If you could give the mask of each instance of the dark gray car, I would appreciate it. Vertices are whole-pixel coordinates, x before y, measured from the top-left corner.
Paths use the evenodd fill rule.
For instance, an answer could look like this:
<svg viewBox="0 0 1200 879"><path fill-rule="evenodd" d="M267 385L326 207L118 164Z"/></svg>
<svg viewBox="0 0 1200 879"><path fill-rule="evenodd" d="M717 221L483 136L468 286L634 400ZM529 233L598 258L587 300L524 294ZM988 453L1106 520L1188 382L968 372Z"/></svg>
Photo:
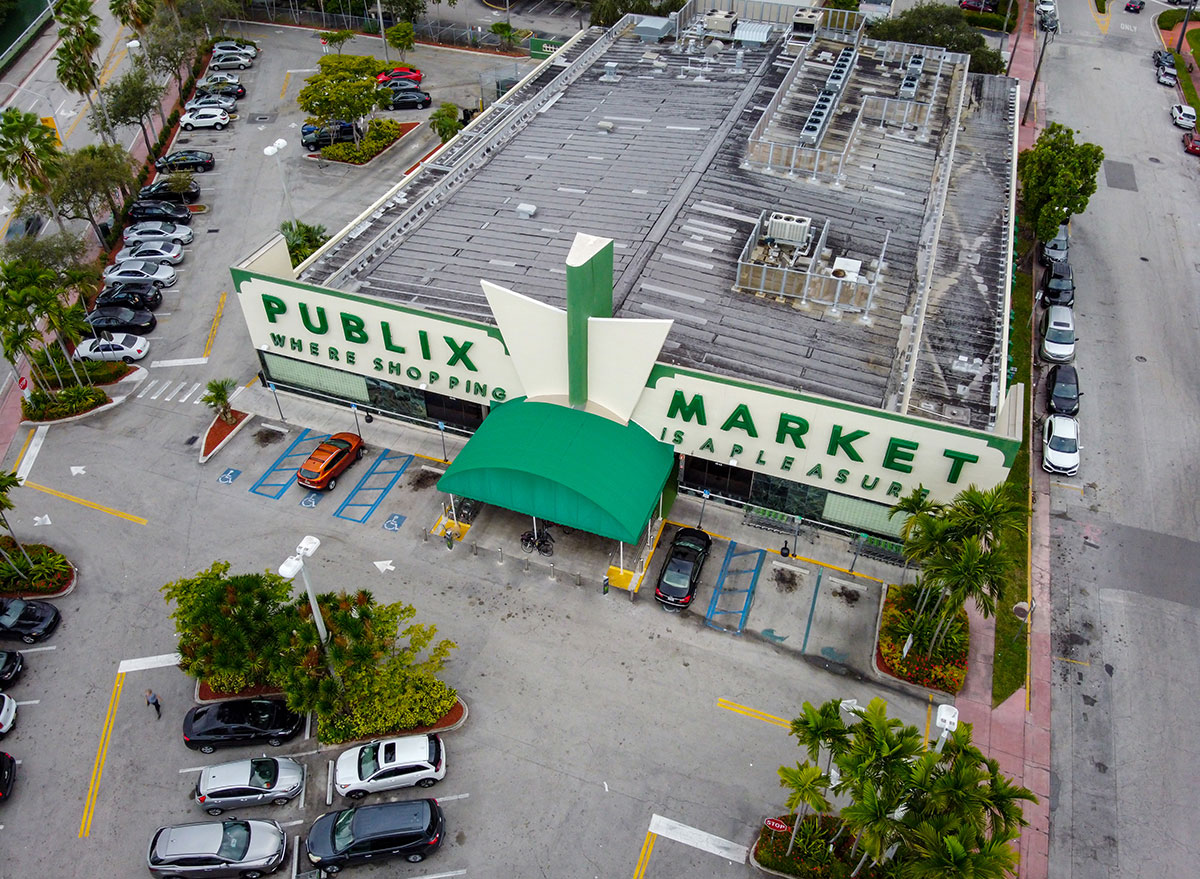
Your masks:
<svg viewBox="0 0 1200 879"><path fill-rule="evenodd" d="M148 851L148 870L155 877L213 877L217 879L257 879L278 869L286 854L286 836L277 822L253 820L247 821L234 819L218 822L193 823L159 828L152 837Z"/></svg>
<svg viewBox="0 0 1200 879"><path fill-rule="evenodd" d="M288 758L262 757L233 761L208 767L202 770L194 792L195 801L209 814L215 816L233 808L266 804L285 805L303 791L305 773L302 765Z"/></svg>

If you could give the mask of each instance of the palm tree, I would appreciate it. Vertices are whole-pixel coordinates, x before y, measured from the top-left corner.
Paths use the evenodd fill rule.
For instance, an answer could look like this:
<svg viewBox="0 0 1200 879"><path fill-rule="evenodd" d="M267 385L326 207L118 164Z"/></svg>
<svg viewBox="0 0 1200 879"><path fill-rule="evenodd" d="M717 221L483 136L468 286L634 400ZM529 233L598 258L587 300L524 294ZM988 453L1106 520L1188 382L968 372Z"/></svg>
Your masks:
<svg viewBox="0 0 1200 879"><path fill-rule="evenodd" d="M15 473L7 471L0 471L0 521L9 532L14 542L24 557L26 562L32 567L33 562L23 546L17 539L15 533L7 519L6 512L15 508L15 504L9 496L10 491L21 484Z"/></svg>
<svg viewBox="0 0 1200 879"><path fill-rule="evenodd" d="M66 232L65 227L51 196L51 179L58 167L59 152L52 131L42 123L36 114L9 107L0 116L0 179L12 186L28 190L47 202L61 231Z"/></svg>
<svg viewBox="0 0 1200 879"><path fill-rule="evenodd" d="M813 809L818 815L829 810L831 805L822 792L828 785L829 780L817 766L812 766L807 761L803 764L797 763L795 769L785 766L779 767L780 785L789 789L789 794L784 806L794 813L793 829L786 854L791 854L798 826L805 816L806 812L798 812L798 808Z"/></svg>
<svg viewBox="0 0 1200 879"><path fill-rule="evenodd" d="M1004 482L984 491L972 485L960 492L946 513L957 531L965 535L975 535L979 537L985 549L997 545L1007 533L1023 534L1027 531L1028 510L1023 500L1016 498L1013 484Z"/></svg>
<svg viewBox="0 0 1200 879"><path fill-rule="evenodd" d="M1004 879L1015 871L1019 858L1009 843L1015 837L1000 835L980 840L978 832L969 825L957 831L951 829L947 831L928 822L917 825L910 837L910 856L905 863L902 874L909 879Z"/></svg>
<svg viewBox="0 0 1200 879"><path fill-rule="evenodd" d="M237 383L232 379L215 379L207 382L207 391L201 398L202 402L215 411L218 417L227 424L236 424L236 419L232 413L232 408L230 402L230 394Z"/></svg>
<svg viewBox="0 0 1200 879"><path fill-rule="evenodd" d="M819 710L808 701L803 703L801 716L792 720L790 731L807 750L809 757L814 763L818 763L822 746L828 749L826 772L830 769L834 756L845 748L848 732L839 714L840 702L835 699L824 703Z"/></svg>
<svg viewBox="0 0 1200 879"><path fill-rule="evenodd" d="M88 33L64 37L54 56L57 63L56 75L61 84L68 90L85 97L94 114L99 106L99 115L102 123L99 127L99 131L106 144L113 142L112 125L102 98L99 94L99 74L94 61L95 48L90 41ZM101 100L98 106L91 95L93 91L97 91L97 96ZM60 29L60 36L67 29Z"/></svg>
<svg viewBox="0 0 1200 879"><path fill-rule="evenodd" d="M927 582L932 586L948 589L951 595L973 599L986 619L994 613L996 600L1000 595L1005 577L1011 566L1011 560L998 548L984 549L981 539L971 535L955 545L946 548L944 552L927 560L924 566L924 574ZM957 608L952 608L952 612L957 613Z"/></svg>
<svg viewBox="0 0 1200 879"><path fill-rule="evenodd" d="M78 344L88 326L82 302L68 303L68 292L60 287L46 287L38 299L48 329L54 333L57 344L78 386L83 384L75 368L73 359L65 343ZM60 377L59 385L63 384Z"/></svg>
<svg viewBox="0 0 1200 879"><path fill-rule="evenodd" d="M27 316L25 322L10 325L5 328L0 338L6 356L16 373L16 362L23 357L29 361L37 343L42 341L42 334ZM50 390L46 385L44 379L31 364L30 375L43 393L50 394Z"/></svg>
<svg viewBox="0 0 1200 879"><path fill-rule="evenodd" d="M155 7L152 0L109 0L109 6L110 12L117 21L135 31L140 37L144 35L147 26L153 18Z"/></svg>
<svg viewBox="0 0 1200 879"><path fill-rule="evenodd" d="M944 509L944 505L930 499L927 490L921 484L907 496L899 500L889 511L889 520L899 514L905 514L909 517L902 523L900 535L902 540L907 543L911 530L919 524L922 518L935 518L940 516Z"/></svg>

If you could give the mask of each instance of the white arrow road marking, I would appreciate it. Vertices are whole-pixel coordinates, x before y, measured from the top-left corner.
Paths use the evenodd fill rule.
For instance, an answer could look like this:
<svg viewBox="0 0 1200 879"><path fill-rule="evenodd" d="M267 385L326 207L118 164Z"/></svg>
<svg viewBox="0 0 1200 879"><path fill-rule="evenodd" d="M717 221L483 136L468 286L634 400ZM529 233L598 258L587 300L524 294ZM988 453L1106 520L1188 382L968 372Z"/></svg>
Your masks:
<svg viewBox="0 0 1200 879"><path fill-rule="evenodd" d="M85 467L81 466L77 466L73 465L70 467L71 475L73 476L86 475Z"/></svg>
<svg viewBox="0 0 1200 879"><path fill-rule="evenodd" d="M53 524L52 523L48 514L44 516L34 516L34 526L47 525Z"/></svg>
<svg viewBox="0 0 1200 879"><path fill-rule="evenodd" d="M383 561L377 561L373 563L381 573L393 571L396 570L391 560L385 560Z"/></svg>

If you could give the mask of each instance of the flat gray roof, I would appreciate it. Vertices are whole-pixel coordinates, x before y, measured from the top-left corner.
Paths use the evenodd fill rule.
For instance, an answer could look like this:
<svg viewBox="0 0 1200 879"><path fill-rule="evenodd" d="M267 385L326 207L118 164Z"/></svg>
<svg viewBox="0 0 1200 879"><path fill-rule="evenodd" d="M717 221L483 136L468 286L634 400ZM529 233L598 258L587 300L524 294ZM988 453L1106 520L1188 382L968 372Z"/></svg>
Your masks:
<svg viewBox="0 0 1200 879"><path fill-rule="evenodd" d="M674 319L661 360L730 376L897 411L906 399L911 413L985 429L991 427L1004 389L1002 337L1013 119L1008 109L1013 80L967 75L962 57L931 49L915 105L895 102L905 62L919 48L863 43L819 149L840 161L815 174L747 162L751 136L792 149L845 41L818 39L798 63L779 38L760 48L726 49L709 58L673 43L649 44L593 29L482 118L480 127L458 141L364 221L350 228L303 273L302 280L491 323L479 282L483 278L554 305L565 306L565 256L577 231L613 238L616 315ZM856 260L875 278L869 307L840 309L738 289L738 263L765 210L810 217L829 257ZM859 117L864 101L890 100L886 125ZM916 125L906 114L928 105L928 121Z"/></svg>

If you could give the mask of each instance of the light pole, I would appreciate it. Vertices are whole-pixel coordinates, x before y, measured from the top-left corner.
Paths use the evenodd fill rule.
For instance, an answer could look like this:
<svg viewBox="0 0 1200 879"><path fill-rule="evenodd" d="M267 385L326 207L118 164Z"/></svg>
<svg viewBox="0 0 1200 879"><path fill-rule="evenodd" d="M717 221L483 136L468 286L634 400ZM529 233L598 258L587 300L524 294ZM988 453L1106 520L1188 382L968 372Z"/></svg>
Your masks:
<svg viewBox="0 0 1200 879"><path fill-rule="evenodd" d="M316 536L306 535L296 549L296 554L288 557L280 566L278 571L281 576L288 580L293 580L299 572L304 585L322 646L324 652L328 638L328 633L304 565L304 558L311 557L320 545L320 541Z"/></svg>
<svg viewBox="0 0 1200 879"><path fill-rule="evenodd" d="M273 144L266 147L263 150L264 155L275 158L278 168L285 198L289 213L292 218L296 219L296 215L287 184L281 160L279 157L279 152L287 147L287 141L282 138L276 140Z"/></svg>

